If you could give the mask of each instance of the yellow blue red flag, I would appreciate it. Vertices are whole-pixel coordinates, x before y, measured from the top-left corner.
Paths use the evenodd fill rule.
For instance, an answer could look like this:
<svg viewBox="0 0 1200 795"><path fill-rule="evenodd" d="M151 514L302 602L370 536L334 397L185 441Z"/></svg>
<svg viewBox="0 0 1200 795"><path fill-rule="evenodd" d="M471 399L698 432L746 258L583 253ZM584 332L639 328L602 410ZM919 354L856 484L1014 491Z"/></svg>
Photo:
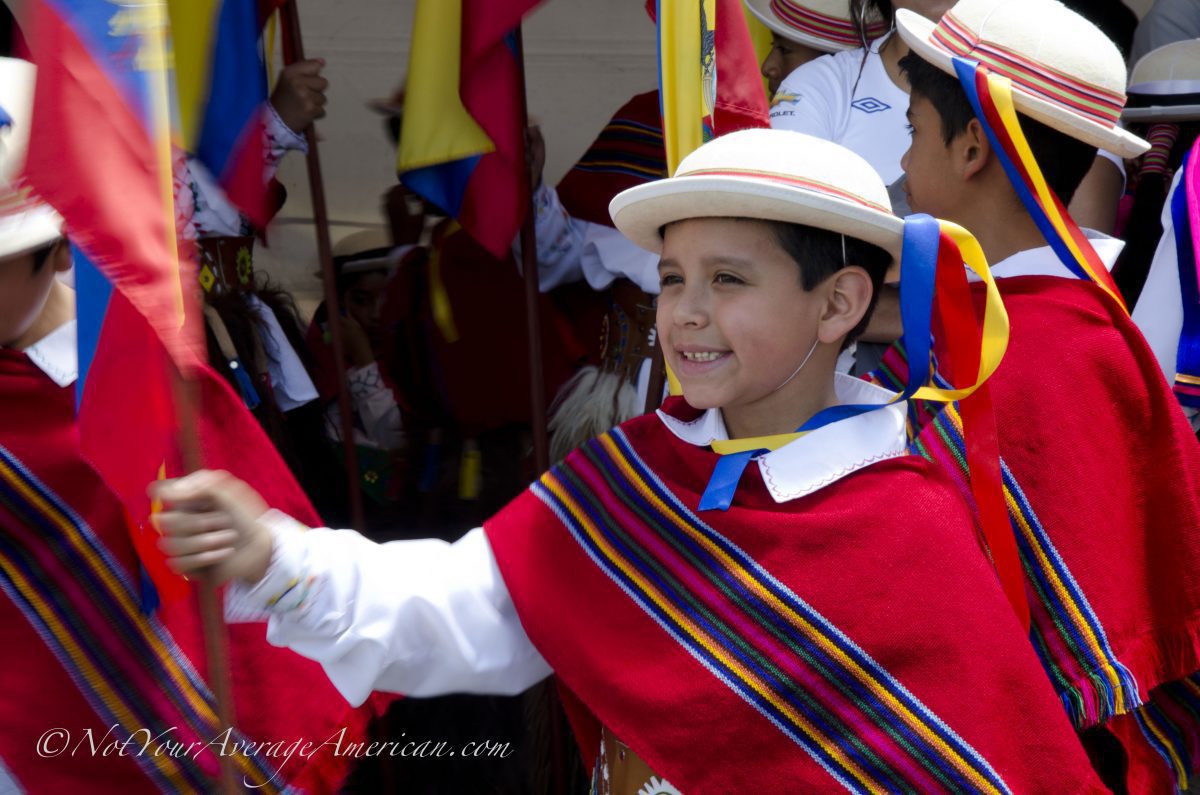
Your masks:
<svg viewBox="0 0 1200 795"><path fill-rule="evenodd" d="M740 129L769 126L768 101L759 71L759 63L741 3L737 0L657 0L656 15L658 42L660 98L669 172L673 174L682 159L708 139Z"/></svg>
<svg viewBox="0 0 1200 795"><path fill-rule="evenodd" d="M522 19L540 0L417 0L397 169L406 185L459 221L463 228L493 254L504 257L516 237L528 209L530 188L524 153L523 83L515 36Z"/></svg>
<svg viewBox="0 0 1200 795"><path fill-rule="evenodd" d="M258 0L167 0L171 23L174 70L181 147L202 162L217 179L233 203L258 225L263 227L269 218L264 173L263 121L260 108L267 97L266 73L260 45L260 5Z"/></svg>

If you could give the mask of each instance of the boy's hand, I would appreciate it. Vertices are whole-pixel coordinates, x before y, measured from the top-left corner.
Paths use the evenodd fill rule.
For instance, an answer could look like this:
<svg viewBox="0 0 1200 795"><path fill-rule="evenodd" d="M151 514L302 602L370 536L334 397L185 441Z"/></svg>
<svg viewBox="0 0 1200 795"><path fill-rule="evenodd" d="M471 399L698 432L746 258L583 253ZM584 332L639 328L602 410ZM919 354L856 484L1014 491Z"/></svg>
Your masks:
<svg viewBox="0 0 1200 795"><path fill-rule="evenodd" d="M320 74L326 63L320 59L310 59L289 65L281 71L270 101L282 121L294 132L300 134L314 121L325 116L326 97L325 92L329 82Z"/></svg>
<svg viewBox="0 0 1200 795"><path fill-rule="evenodd" d="M208 569L218 585L235 578L251 583L256 582L265 575L272 553L272 538L269 528L257 521L269 508L260 496L246 484L225 472L201 470L182 478L152 483L149 488L150 497L163 501L164 511L154 516L153 521L163 535L158 544L167 556L169 565L178 572L185 573Z"/></svg>

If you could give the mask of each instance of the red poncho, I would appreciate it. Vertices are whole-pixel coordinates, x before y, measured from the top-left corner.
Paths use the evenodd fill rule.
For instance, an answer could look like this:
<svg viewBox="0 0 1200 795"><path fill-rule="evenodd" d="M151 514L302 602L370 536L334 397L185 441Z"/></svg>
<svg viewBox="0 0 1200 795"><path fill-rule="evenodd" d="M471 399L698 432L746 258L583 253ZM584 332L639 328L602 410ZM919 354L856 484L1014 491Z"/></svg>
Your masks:
<svg viewBox="0 0 1200 795"><path fill-rule="evenodd" d="M1027 578L1033 622L1031 640L1068 714L1080 729L1107 722L1149 700L1153 690L1198 672L1200 662L1200 449L1145 340L1130 319L1093 284L1049 276L1023 276L998 280L1012 326L1006 356L991 381L1009 508ZM1175 706L1117 717L1112 726L1130 751L1130 791L1154 791L1138 785L1168 774L1161 761L1197 745L1199 689L1181 682L1153 695ZM918 450L944 465L964 490L957 413L948 409L919 433ZM880 380L891 387L905 378L904 363L889 354ZM983 288L976 284L975 298L982 303Z"/></svg>
<svg viewBox="0 0 1200 795"><path fill-rule="evenodd" d="M144 750L146 736L137 733L121 755L110 746L142 728L168 732L167 741L223 742L205 723L212 710L203 685L192 677L206 675L200 619L193 598L166 604L149 619L141 612L138 592L139 570L123 506L80 454L74 416L74 387L58 388L24 354L0 348L0 389L3 417L0 434L0 640L4 711L0 726L0 757L23 788L30 793L212 791L217 758L207 751L190 761ZM271 784L254 791L271 792L289 784L304 792L335 792L353 760L334 754L332 744L304 759L298 751L285 761L286 746L296 740L312 741L314 749L346 726L343 743L363 738L371 708L353 710L331 685L318 665L267 643L258 625L229 626L230 663L238 731L252 741L284 741L237 770L259 784L278 772ZM222 380L209 373L200 381L204 412L198 427L205 465L228 469L247 480L274 505L314 523L316 515L264 434Z"/></svg>
<svg viewBox="0 0 1200 795"><path fill-rule="evenodd" d="M652 414L631 421L580 449L484 526L527 635L567 687L597 719L682 792L829 792L841 782L856 792L874 786L904 791L1062 793L1102 791L982 553L967 507L939 468L913 455L875 463L794 502L774 503L754 466L746 473L729 512L693 513L718 456L678 439ZM575 721L586 759L598 750L583 723ZM677 401L671 408L684 416L692 410Z"/></svg>

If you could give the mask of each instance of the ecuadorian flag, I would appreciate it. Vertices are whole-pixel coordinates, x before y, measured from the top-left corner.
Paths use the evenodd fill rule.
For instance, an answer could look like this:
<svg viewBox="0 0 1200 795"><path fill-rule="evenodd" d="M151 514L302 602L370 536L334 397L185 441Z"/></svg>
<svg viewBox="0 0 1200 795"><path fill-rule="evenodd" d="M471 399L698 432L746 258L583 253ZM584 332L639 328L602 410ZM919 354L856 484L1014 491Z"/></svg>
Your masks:
<svg viewBox="0 0 1200 795"><path fill-rule="evenodd" d="M540 0L417 0L397 167L404 184L459 221L465 230L496 256L505 256L517 235L529 205L528 171L525 164L520 65L515 46L515 31L523 18Z"/></svg>
<svg viewBox="0 0 1200 795"><path fill-rule="evenodd" d="M167 0L171 23L180 143L184 150L196 156L218 180L233 203L260 227L268 221L264 172L263 124L260 107L267 97L266 72L260 45L260 10L258 0Z"/></svg>
<svg viewBox="0 0 1200 795"><path fill-rule="evenodd" d="M740 129L769 126L767 95L759 71L759 61L740 0L657 0L656 19L658 32L659 86L669 173L673 174L683 157L713 137Z"/></svg>

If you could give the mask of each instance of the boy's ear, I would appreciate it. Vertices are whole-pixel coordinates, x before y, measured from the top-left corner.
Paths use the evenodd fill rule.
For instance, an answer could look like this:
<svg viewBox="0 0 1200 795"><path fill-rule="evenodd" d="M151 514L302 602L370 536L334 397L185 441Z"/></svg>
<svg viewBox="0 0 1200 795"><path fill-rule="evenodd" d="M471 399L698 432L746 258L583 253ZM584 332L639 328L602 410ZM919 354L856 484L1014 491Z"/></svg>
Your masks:
<svg viewBox="0 0 1200 795"><path fill-rule="evenodd" d="M961 167L961 171L964 181L972 179L985 169L991 158L991 144L983 127L978 118L972 118L968 123L964 132L959 135L953 143L957 150Z"/></svg>
<svg viewBox="0 0 1200 795"><path fill-rule="evenodd" d="M61 239L55 246L51 254L50 259L53 268L55 272L67 272L72 266L71 247L66 239Z"/></svg>
<svg viewBox="0 0 1200 795"><path fill-rule="evenodd" d="M866 313L871 301L872 293L871 279L864 268L854 265L848 265L830 277L826 292L826 304L820 319L818 329L818 339L823 343L831 344L838 343L857 326Z"/></svg>

